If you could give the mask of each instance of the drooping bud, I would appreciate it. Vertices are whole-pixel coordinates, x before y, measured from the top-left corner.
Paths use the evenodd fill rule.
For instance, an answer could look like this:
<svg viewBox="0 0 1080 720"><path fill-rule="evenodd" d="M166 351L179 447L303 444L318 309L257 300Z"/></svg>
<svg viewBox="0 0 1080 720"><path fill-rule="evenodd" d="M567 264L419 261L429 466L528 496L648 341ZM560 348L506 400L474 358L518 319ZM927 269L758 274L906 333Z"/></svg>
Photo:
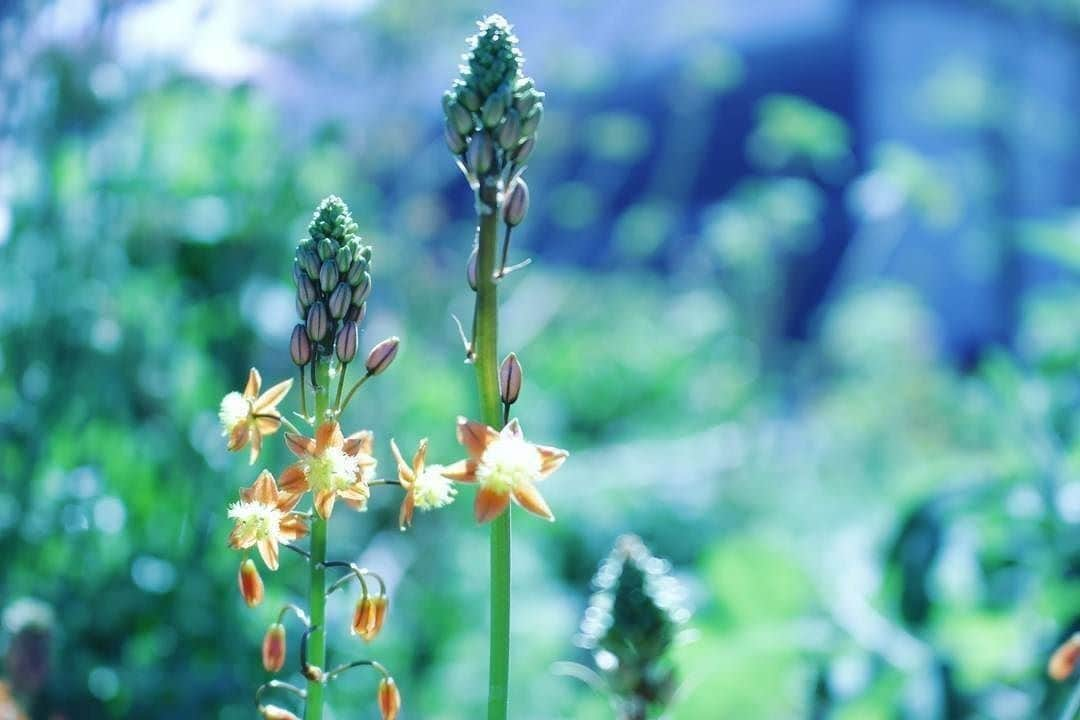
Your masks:
<svg viewBox="0 0 1080 720"><path fill-rule="evenodd" d="M400 693L393 678L388 676L383 678L380 682L378 690L378 703L383 720L396 720L401 708L401 698Z"/></svg>
<svg viewBox="0 0 1080 720"><path fill-rule="evenodd" d="M313 281L305 275L301 277L297 284L297 297L302 306L305 308L309 307L317 298L317 289Z"/></svg>
<svg viewBox="0 0 1080 720"><path fill-rule="evenodd" d="M374 608L374 622L370 632L372 639L380 633L384 625L388 610L389 599L386 595L381 594L373 600Z"/></svg>
<svg viewBox="0 0 1080 720"><path fill-rule="evenodd" d="M515 147L520 140L520 135L521 123L519 113L515 110L510 110L507 114L505 120L502 125L498 128L496 137L500 146L505 150L509 150Z"/></svg>
<svg viewBox="0 0 1080 720"><path fill-rule="evenodd" d="M400 341L398 337L394 336L381 341L370 352L366 360L365 366L369 375L377 375L383 372L391 365L395 358L399 347Z"/></svg>
<svg viewBox="0 0 1080 720"><path fill-rule="evenodd" d="M527 214L529 206L529 193L527 184L523 178L519 177L515 180L504 204L503 213L505 223L511 227L515 227L523 221Z"/></svg>
<svg viewBox="0 0 1080 720"><path fill-rule="evenodd" d="M367 643L374 637L373 633L376 621L376 611L375 604L372 598L365 593L357 602L355 606L350 630L351 634L358 635Z"/></svg>
<svg viewBox="0 0 1080 720"><path fill-rule="evenodd" d="M337 356L341 363L347 364L352 361L356 356L358 340L358 327L356 321L345 321L342 325L336 337L335 344Z"/></svg>
<svg viewBox="0 0 1080 720"><path fill-rule="evenodd" d="M278 622L270 625L264 637L262 645L262 662L264 667L268 672L277 673L283 668L286 660L286 634L284 626Z"/></svg>
<svg viewBox="0 0 1080 720"><path fill-rule="evenodd" d="M500 396L504 404L511 405L516 402L520 393L523 378L522 367L515 353L511 352L503 361L500 367L499 376Z"/></svg>
<svg viewBox="0 0 1080 720"><path fill-rule="evenodd" d="M251 558L247 558L241 563L238 574L238 582L241 594L248 607L255 607L261 603L264 597L264 585L255 563Z"/></svg>
<svg viewBox="0 0 1080 720"><path fill-rule="evenodd" d="M369 273L364 272L359 282L355 287L352 294L352 304L356 306L363 305L371 291L372 285L372 280Z"/></svg>
<svg viewBox="0 0 1080 720"><path fill-rule="evenodd" d="M467 281L471 289L475 292L477 289L477 277L478 249L474 246L469 258L466 269Z"/></svg>
<svg viewBox="0 0 1080 720"><path fill-rule="evenodd" d="M330 293L338 283L339 274L336 263L332 258L324 261L320 269L320 287L324 293Z"/></svg>
<svg viewBox="0 0 1080 720"><path fill-rule="evenodd" d="M464 136L461 134L448 122L445 127L444 134L447 145L453 154L458 155L462 154L467 149L467 142Z"/></svg>
<svg viewBox="0 0 1080 720"><path fill-rule="evenodd" d="M339 282L332 292L328 301L328 309L331 315L335 319L340 319L345 315L350 305L353 295L353 291L347 282Z"/></svg>
<svg viewBox="0 0 1080 720"><path fill-rule="evenodd" d="M467 165L476 175L484 175L490 170L494 160L494 146L490 135L486 132L478 132L470 139L467 151Z"/></svg>
<svg viewBox="0 0 1080 720"><path fill-rule="evenodd" d="M329 320L327 310L322 301L317 301L309 308L306 320L307 333L310 339L316 342L320 341L326 336L329 325Z"/></svg>
<svg viewBox="0 0 1080 720"><path fill-rule="evenodd" d="M275 705L258 705L258 711L264 720L301 720L298 716L291 712L285 709Z"/></svg>
<svg viewBox="0 0 1080 720"><path fill-rule="evenodd" d="M1055 650L1048 663L1047 670L1049 676L1054 680L1060 682L1069 678L1075 670L1080 659L1080 633L1075 633Z"/></svg>
<svg viewBox="0 0 1080 720"><path fill-rule="evenodd" d="M522 142L512 153L512 159L514 163L521 164L525 162L531 154L535 146L535 137L529 137Z"/></svg>

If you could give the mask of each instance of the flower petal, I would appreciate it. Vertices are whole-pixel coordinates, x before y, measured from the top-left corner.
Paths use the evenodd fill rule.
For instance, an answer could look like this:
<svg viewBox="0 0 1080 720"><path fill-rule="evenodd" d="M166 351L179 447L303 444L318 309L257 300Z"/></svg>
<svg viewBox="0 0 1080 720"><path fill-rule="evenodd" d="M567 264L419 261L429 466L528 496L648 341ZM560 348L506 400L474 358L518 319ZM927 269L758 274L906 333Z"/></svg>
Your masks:
<svg viewBox="0 0 1080 720"><path fill-rule="evenodd" d="M258 458L262 447L262 434L257 430L251 434L251 445L249 459L249 465L254 465Z"/></svg>
<svg viewBox="0 0 1080 720"><path fill-rule="evenodd" d="M245 546L242 539L239 527L234 527L229 536L228 541L229 546L234 549L243 549ZM250 543L246 546L250 548Z"/></svg>
<svg viewBox="0 0 1080 720"><path fill-rule="evenodd" d="M298 501L301 496L308 491L310 487L305 474L302 468L298 463L294 463L286 468L282 473L280 480L279 490L281 494L287 495L294 498Z"/></svg>
<svg viewBox="0 0 1080 720"><path fill-rule="evenodd" d="M297 515L288 515L280 522L280 537L286 540L296 540L308 535L308 527L304 518Z"/></svg>
<svg viewBox="0 0 1080 720"><path fill-rule="evenodd" d="M275 385L269 389L255 400L253 404L256 413L261 413L273 408L282 400L292 387L293 380L290 378Z"/></svg>
<svg viewBox="0 0 1080 720"><path fill-rule="evenodd" d="M261 386L261 376L259 372L256 368L252 367L249 372L249 376L243 393L244 397L251 400L255 399L259 394Z"/></svg>
<svg viewBox="0 0 1080 720"><path fill-rule="evenodd" d="M278 498L278 489L273 476L269 470L263 470L256 479L251 488L251 499L257 502L272 506L276 505Z"/></svg>
<svg viewBox="0 0 1080 720"><path fill-rule="evenodd" d="M413 458L412 469L415 476L418 477L422 474L424 469L428 447L428 438L423 438L420 442L417 450Z"/></svg>
<svg viewBox="0 0 1080 720"><path fill-rule="evenodd" d="M344 439L339 424L335 421L329 421L323 423L317 430L315 439L316 445L316 453L320 453L328 447L343 448Z"/></svg>
<svg viewBox="0 0 1080 720"><path fill-rule="evenodd" d="M457 422L457 439L466 449L471 459L479 459L488 445L499 437L498 432L485 424L469 420L463 416L459 416Z"/></svg>
<svg viewBox="0 0 1080 720"><path fill-rule="evenodd" d="M297 457L304 458L314 454L316 450L316 440L294 433L285 433L285 441L287 446Z"/></svg>
<svg viewBox="0 0 1080 720"><path fill-rule="evenodd" d="M522 479L512 493L514 500L526 510L540 517L553 522L555 518L550 508L535 486L530 482Z"/></svg>
<svg viewBox="0 0 1080 720"><path fill-rule="evenodd" d="M270 435L276 432L280 427L282 423L281 418L276 411L270 412L263 411L265 413L255 418L255 427L258 432L263 435Z"/></svg>
<svg viewBox="0 0 1080 720"><path fill-rule="evenodd" d="M534 445L541 458L541 477L546 477L559 468L567 458L569 454L568 451L550 446L538 445Z"/></svg>
<svg viewBox="0 0 1080 720"><path fill-rule="evenodd" d="M373 441L373 433L369 430L363 430L352 434L344 439L342 448L346 454L355 455L359 453L372 454L374 442Z"/></svg>
<svg viewBox="0 0 1080 720"><path fill-rule="evenodd" d="M476 482L476 472L478 461L474 459L467 459L458 461L448 466L445 466L441 472L443 476L457 482L468 483Z"/></svg>
<svg viewBox="0 0 1080 720"><path fill-rule="evenodd" d="M359 483L349 488L338 491L339 496L347 500L352 500L358 502L366 502L370 496L370 492L365 485Z"/></svg>
<svg viewBox="0 0 1080 720"><path fill-rule="evenodd" d="M524 435L517 418L513 418L500 432L500 436L506 438L524 439Z"/></svg>
<svg viewBox="0 0 1080 720"><path fill-rule="evenodd" d="M266 538L258 542L258 550L262 558L268 569L275 571L278 569L278 563L279 549L277 541L272 538Z"/></svg>
<svg viewBox="0 0 1080 720"><path fill-rule="evenodd" d="M403 486L408 487L414 482L416 477L408 464L403 457L395 441L392 437L390 441L392 453L397 464L397 468L399 479Z"/></svg>
<svg viewBox="0 0 1080 720"><path fill-rule="evenodd" d="M329 519L332 513L336 498L336 493L332 490L319 491L315 496L314 506L317 513L324 519Z"/></svg>
<svg viewBox="0 0 1080 720"><path fill-rule="evenodd" d="M248 422L244 421L237 424L230 433L227 448L231 451L237 451L243 448L247 443L250 437L250 426Z"/></svg>
<svg viewBox="0 0 1080 720"><path fill-rule="evenodd" d="M415 500L414 493L410 490L405 496L402 502L399 514L399 528L403 531L411 527L415 504Z"/></svg>
<svg viewBox="0 0 1080 720"><path fill-rule="evenodd" d="M479 523L485 523L493 519L505 511L510 501L510 493L499 493L487 488L482 487L477 493L475 501L474 511L476 519Z"/></svg>

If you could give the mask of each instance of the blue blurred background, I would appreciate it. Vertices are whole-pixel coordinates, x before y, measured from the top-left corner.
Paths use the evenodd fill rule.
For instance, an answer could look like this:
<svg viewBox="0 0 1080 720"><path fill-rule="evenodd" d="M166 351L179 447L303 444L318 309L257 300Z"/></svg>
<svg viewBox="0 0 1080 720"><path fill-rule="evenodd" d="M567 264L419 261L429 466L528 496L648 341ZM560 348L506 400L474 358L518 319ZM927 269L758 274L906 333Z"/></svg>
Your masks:
<svg viewBox="0 0 1080 720"><path fill-rule="evenodd" d="M559 521L552 527L523 515L515 525L513 718L614 718L606 694L559 671L558 661L594 662L574 641L595 569L620 533L635 532L670 563L691 617L670 654L682 683L664 718L1050 718L1066 693L1042 677L1048 652L1080 622L1080 183L1080 4L1073 0L815 0L501 3L353 0L0 2L0 598L6 686L30 718L250 718L260 639L279 606L304 591L303 567L287 558L268 584L268 602L249 611L237 597L225 506L252 474L221 440L216 403L257 365L269 382L294 372L285 350L293 320L291 253L320 197L341 194L375 253L375 285L362 345L395 333L404 339L398 362L349 409L348 424L375 429L380 467L390 469L389 436L408 446L429 435L435 460L456 460L453 417L474 412L473 381L449 314L470 317L464 266L473 236L473 199L443 143L441 101L478 17L498 10L515 24L529 72L548 98L529 177L533 208L515 235L515 254L535 263L504 283L502 349L520 353L527 380L518 411L530 437L571 449L571 461L544 486ZM332 547L386 575L394 594L387 629L369 648L342 632L331 643L339 658L373 653L395 671L409 719L478 718L486 690L487 531L472 523L467 488L458 503L398 533L395 496L375 497L370 512L334 523ZM376 717L372 678L360 676L330 693L337 717ZM347 628L351 601L338 594L330 621ZM276 437L263 456L276 469L288 460Z"/></svg>

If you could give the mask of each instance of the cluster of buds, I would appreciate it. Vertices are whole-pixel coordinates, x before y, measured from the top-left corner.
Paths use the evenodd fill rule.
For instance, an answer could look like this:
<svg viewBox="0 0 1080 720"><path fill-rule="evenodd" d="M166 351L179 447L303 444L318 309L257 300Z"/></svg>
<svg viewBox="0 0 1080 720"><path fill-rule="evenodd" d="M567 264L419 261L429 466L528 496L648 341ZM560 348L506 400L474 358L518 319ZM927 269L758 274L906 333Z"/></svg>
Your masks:
<svg viewBox="0 0 1080 720"><path fill-rule="evenodd" d="M522 73L523 60L510 24L501 16L496 14L479 21L479 32L469 40L469 51L463 57L460 75L443 97L443 107L446 119L445 134L447 144L474 188L479 188L487 178L495 178L497 188L512 188L512 181L520 172L534 147L538 128L543 115L544 94L536 89L533 80ZM527 189L522 185L518 200L514 201L516 224L524 217L523 208L527 207Z"/></svg>
<svg viewBox="0 0 1080 720"><path fill-rule="evenodd" d="M644 720L653 710L668 705L677 685L677 676L667 657L680 625L688 619L689 612L678 606L681 592L667 562L653 556L638 536L626 535L619 538L611 554L601 565L593 581L594 591L577 640L579 646L591 652L596 670L603 678L618 707L622 720Z"/></svg>
<svg viewBox="0 0 1080 720"><path fill-rule="evenodd" d="M298 242L293 269L293 276L296 287L296 308L301 321L294 329L290 344L292 360L299 368L308 365L316 354L327 358L336 352L340 363L350 363L357 352L358 328L364 317L372 283L370 269L372 250L370 246L362 244L358 229L344 201L332 195L323 200L316 210L308 227L309 237Z"/></svg>

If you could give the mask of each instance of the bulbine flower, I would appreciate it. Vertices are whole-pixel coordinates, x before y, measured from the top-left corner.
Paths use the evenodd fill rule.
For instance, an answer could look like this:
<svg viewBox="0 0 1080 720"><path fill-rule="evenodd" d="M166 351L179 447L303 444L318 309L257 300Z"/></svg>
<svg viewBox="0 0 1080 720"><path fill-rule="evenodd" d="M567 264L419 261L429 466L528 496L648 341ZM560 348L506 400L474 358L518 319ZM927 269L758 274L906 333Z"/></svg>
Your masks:
<svg viewBox="0 0 1080 720"><path fill-rule="evenodd" d="M401 698L400 693L393 678L386 675L380 682L378 690L378 703L383 720L396 720L400 711L401 705Z"/></svg>
<svg viewBox="0 0 1080 720"><path fill-rule="evenodd" d="M255 545L269 570L278 569L279 543L287 543L303 537L309 532L304 518L291 512L299 500L301 495L280 492L273 476L269 471L263 470L250 488L240 489L240 501L229 506L228 517L235 521L235 526L229 537L229 545L236 549L247 549Z"/></svg>
<svg viewBox="0 0 1080 720"><path fill-rule="evenodd" d="M550 521L554 521L554 515L536 487L536 483L558 469L569 455L567 451L553 447L533 444L526 441L517 419L512 419L501 432L479 422L458 417L457 437L468 453L469 457L443 469L442 473L448 478L461 482L478 483L479 487L475 502L475 514L477 521L483 523L493 519L505 511L511 499L528 511Z"/></svg>
<svg viewBox="0 0 1080 720"><path fill-rule="evenodd" d="M314 494L314 508L323 519L331 516L336 499L340 497L356 510L364 511L370 492L368 483L373 477L376 461L371 455L373 440L370 432L362 431L344 438L337 421L327 421L317 429L315 439L293 433L286 433L286 444L300 460L283 471L281 479L282 491L298 499L310 489Z"/></svg>
<svg viewBox="0 0 1080 720"><path fill-rule="evenodd" d="M411 465L405 461L395 441L391 438L391 448L397 464L399 482L406 491L399 514L399 526L403 530L411 526L414 509L418 508L423 511L440 508L452 503L457 491L449 477L445 477L443 465L425 465L428 442L426 438L421 440L412 461Z"/></svg>
<svg viewBox="0 0 1080 720"><path fill-rule="evenodd" d="M281 415L277 408L292 386L292 379L278 383L260 395L262 381L261 376L257 369L251 368L247 382L243 392L231 392L224 396L220 404L219 417L223 427L223 435L228 437L228 450L237 452L251 442L250 465L255 463L261 451L263 437L275 433L282 424Z"/></svg>

